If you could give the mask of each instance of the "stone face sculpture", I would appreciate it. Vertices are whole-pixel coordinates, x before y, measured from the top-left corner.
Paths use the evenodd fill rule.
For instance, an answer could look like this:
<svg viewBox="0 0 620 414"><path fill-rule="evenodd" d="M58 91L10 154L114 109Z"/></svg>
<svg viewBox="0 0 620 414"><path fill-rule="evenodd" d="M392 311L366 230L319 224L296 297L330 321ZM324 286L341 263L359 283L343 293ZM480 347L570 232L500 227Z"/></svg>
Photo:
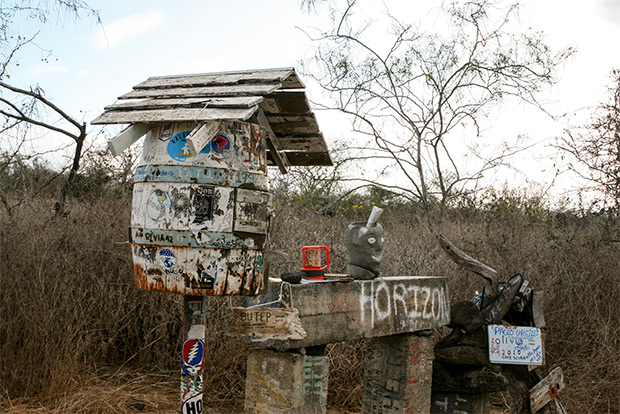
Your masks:
<svg viewBox="0 0 620 414"><path fill-rule="evenodd" d="M384 243L384 230L380 223L376 222L382 210L374 207L368 222L356 222L349 224L345 236L345 240L349 255L349 262L347 267L347 271L354 279L365 280L370 280L380 276L380 269L381 259Z"/></svg>

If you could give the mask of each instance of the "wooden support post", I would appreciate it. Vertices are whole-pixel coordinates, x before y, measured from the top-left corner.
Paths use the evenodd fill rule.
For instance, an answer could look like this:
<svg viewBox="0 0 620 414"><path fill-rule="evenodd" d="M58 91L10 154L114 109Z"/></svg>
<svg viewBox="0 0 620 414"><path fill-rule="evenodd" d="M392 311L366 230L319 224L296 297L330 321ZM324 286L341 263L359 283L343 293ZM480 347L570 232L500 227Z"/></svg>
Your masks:
<svg viewBox="0 0 620 414"><path fill-rule="evenodd" d="M201 296L190 296L188 295L184 297L184 321L182 355L181 386L181 408L180 413L185 414L201 414L203 410L203 376L205 341L205 318L206 298Z"/></svg>
<svg viewBox="0 0 620 414"><path fill-rule="evenodd" d="M362 412L370 414L385 414L389 413L408 414L416 414L429 413L431 406L432 365L434 356L432 336L425 336L413 334L403 334L376 338L368 341L365 353L364 364L364 387L362 395Z"/></svg>
<svg viewBox="0 0 620 414"><path fill-rule="evenodd" d="M286 413L309 414L324 414L326 410L329 369L328 359L325 355L325 347L316 347L309 349L305 355L297 352L283 352L266 349L251 349L248 354L245 405L245 412L249 414L282 414Z"/></svg>
<svg viewBox="0 0 620 414"><path fill-rule="evenodd" d="M286 155L282 150L282 148L277 139L277 138L270 125L263 110L259 108L256 114L259 124L264 127L267 134L267 148L269 149L275 163L282 174L286 174L291 165Z"/></svg>

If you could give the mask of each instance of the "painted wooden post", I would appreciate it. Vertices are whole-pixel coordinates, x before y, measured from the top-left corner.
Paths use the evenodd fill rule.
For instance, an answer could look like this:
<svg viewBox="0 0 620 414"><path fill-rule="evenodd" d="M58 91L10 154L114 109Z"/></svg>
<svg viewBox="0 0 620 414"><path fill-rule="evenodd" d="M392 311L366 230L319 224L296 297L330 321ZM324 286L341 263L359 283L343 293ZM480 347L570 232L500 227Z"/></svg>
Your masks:
<svg viewBox="0 0 620 414"><path fill-rule="evenodd" d="M326 410L329 369L329 361L325 354L325 347L315 347L320 351L303 354L296 352L284 352L266 349L253 349L249 351L247 365L245 412L249 414L287 414L291 413L306 414L324 414Z"/></svg>
<svg viewBox="0 0 620 414"><path fill-rule="evenodd" d="M203 381L205 338L205 320L206 298L199 296L184 296L184 317L181 376L181 408L180 413L185 414L201 414L203 410Z"/></svg>

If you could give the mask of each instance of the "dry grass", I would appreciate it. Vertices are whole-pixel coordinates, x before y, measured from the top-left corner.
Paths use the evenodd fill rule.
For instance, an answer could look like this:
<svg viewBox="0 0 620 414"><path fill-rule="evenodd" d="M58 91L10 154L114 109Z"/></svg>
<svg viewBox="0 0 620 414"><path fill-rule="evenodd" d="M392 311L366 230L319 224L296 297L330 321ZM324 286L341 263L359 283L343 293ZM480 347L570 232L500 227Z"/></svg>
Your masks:
<svg viewBox="0 0 620 414"><path fill-rule="evenodd" d="M131 257L126 238L129 215L129 197L104 195L73 203L69 216L52 222L52 205L41 199L30 202L10 217L0 211L0 411L10 413L109 413L177 410L181 307L180 296L137 291L131 275ZM560 364L569 382L561 397L569 413L612 413L620 411L618 396L620 387L620 278L617 237L618 223L601 217L558 215L532 217L517 211L465 211L453 212L444 229L445 234L466 251L499 270L507 278L519 271L538 289L546 291L545 314L547 321L547 369ZM415 215L403 209L388 211L382 217L387 236L382 271L387 275L442 275L449 276L452 300L468 298L481 286L478 280L463 273L447 259ZM210 297L205 379L207 402L218 412L239 412L243 405L246 346L227 335L226 301ZM344 231L351 218L336 216L327 217L293 207L280 198L270 240L272 248L289 252L290 260L274 269L275 273L299 267L301 245L320 244L330 245L333 272L343 272L346 266ZM329 403L333 409L343 412L360 412L362 343L330 345L331 370Z"/></svg>

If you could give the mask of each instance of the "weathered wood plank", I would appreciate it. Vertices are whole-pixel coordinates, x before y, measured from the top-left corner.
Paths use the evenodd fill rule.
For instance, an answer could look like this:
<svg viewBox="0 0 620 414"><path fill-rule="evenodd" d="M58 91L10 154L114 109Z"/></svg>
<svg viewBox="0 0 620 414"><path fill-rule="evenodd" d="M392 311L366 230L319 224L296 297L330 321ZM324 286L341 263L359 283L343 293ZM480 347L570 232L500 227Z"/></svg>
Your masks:
<svg viewBox="0 0 620 414"><path fill-rule="evenodd" d="M266 307L252 308L244 308L234 307L232 310L234 315L235 325L235 334L246 335L250 336L257 342L277 339L281 340L290 339L302 339L307 335L301 325L297 310L293 308L270 308Z"/></svg>
<svg viewBox="0 0 620 414"><path fill-rule="evenodd" d="M303 122L284 122L278 123L274 122L270 122L271 126L273 130L278 136L287 135L312 135L320 133L320 131L317 123L310 123L302 121Z"/></svg>
<svg viewBox="0 0 620 414"><path fill-rule="evenodd" d="M279 141L281 145L286 151L309 152L327 152L327 147L324 138L322 134L318 134L314 136L298 137L288 135L279 137Z"/></svg>
<svg viewBox="0 0 620 414"><path fill-rule="evenodd" d="M248 108L259 104L264 98L260 96L240 96L238 97L231 97L209 98L205 97L189 98L172 98L150 99L135 101L125 101L107 106L103 109L108 110L125 110L148 109L174 108L181 107L205 107L205 106L217 108Z"/></svg>
<svg viewBox="0 0 620 414"><path fill-rule="evenodd" d="M226 96L233 97L238 96L261 95L266 95L271 93L281 87L281 84L247 84L220 86L212 86L189 88L146 89L137 89L121 96L117 99L139 99L148 98L203 97L222 97Z"/></svg>
<svg viewBox="0 0 620 414"><path fill-rule="evenodd" d="M532 311L533 317L535 324L535 326L542 329L546 327L546 323L544 317L543 307L544 293L543 291L537 290L538 291L533 291L532 296Z"/></svg>
<svg viewBox="0 0 620 414"><path fill-rule="evenodd" d="M261 104L266 114L276 113L285 113L298 114L311 113L310 106L304 92L302 91L277 91L265 97L265 101Z"/></svg>
<svg viewBox="0 0 620 414"><path fill-rule="evenodd" d="M282 152L282 148L278 140L277 136L272 129L270 123L267 119L262 109L259 108L257 112L257 119L260 125L266 130L267 134L267 146L275 163L279 167L281 174L286 174L290 165L287 156Z"/></svg>
<svg viewBox="0 0 620 414"><path fill-rule="evenodd" d="M151 130L151 125L143 124L135 124L128 127L108 142L108 148L113 156L117 156Z"/></svg>
<svg viewBox="0 0 620 414"><path fill-rule="evenodd" d="M209 143L214 136L219 130L221 126L221 122L206 122L208 123L203 123L198 126L190 133L186 139L186 141L192 154L196 154L200 153L205 146Z"/></svg>
<svg viewBox="0 0 620 414"><path fill-rule="evenodd" d="M285 151L287 157L289 161L292 166L332 166L333 164L330 155L327 151L321 152L305 152Z"/></svg>
<svg viewBox="0 0 620 414"><path fill-rule="evenodd" d="M313 124L317 124L316 118L313 113L307 114L297 114L275 113L270 113L272 114L267 114L267 118L271 124L280 123L296 123L301 124L305 123L309 125Z"/></svg>
<svg viewBox="0 0 620 414"><path fill-rule="evenodd" d="M565 384L563 374L560 367L557 367L549 373L549 375L542 380L530 390L530 402L531 412L535 413L538 411L552 400L557 397L560 391L564 388Z"/></svg>
<svg viewBox="0 0 620 414"><path fill-rule="evenodd" d="M348 283L322 283L291 285L285 282L271 283L266 294L246 299L246 306L271 301L280 295L280 283L284 283L283 291L291 306L298 309L303 328L307 333L307 337L302 340L279 341L271 345L286 348L298 348L352 340L421 331L449 324L449 303L447 279L442 277L389 277L366 281L356 281ZM252 343L251 338L245 338Z"/></svg>
<svg viewBox="0 0 620 414"><path fill-rule="evenodd" d="M474 273L482 277L487 288L485 293L490 301L492 301L498 297L499 276L496 270L473 258L453 245L449 240L442 235L438 235L438 240L440 245L447 255L457 264L465 269Z"/></svg>
<svg viewBox="0 0 620 414"><path fill-rule="evenodd" d="M91 122L91 124L137 123L165 122L186 121L194 121L198 122L203 121L234 120L246 120L250 118L254 112L256 107L235 109L231 108L184 108L128 111L109 111L104 113Z"/></svg>
<svg viewBox="0 0 620 414"><path fill-rule="evenodd" d="M303 84L298 80L293 68L257 70L213 73L152 77L134 87L137 89L187 87L214 86L229 85L241 83L281 83L285 81L288 87L304 88Z"/></svg>

